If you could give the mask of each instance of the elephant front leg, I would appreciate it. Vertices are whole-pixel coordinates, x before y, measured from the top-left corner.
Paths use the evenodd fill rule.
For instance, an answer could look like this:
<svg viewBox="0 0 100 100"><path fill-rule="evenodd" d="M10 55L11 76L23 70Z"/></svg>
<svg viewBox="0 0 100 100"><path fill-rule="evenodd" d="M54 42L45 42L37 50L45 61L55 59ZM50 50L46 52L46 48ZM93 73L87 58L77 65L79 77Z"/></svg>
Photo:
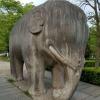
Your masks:
<svg viewBox="0 0 100 100"><path fill-rule="evenodd" d="M31 80L31 86L29 90L29 92L32 96L33 98L38 97L40 97L45 94L46 90L45 92L44 81L44 64L43 60L39 57L40 58L33 58L35 59L30 62L32 62L31 65L30 74L31 72L30 76Z"/></svg>
<svg viewBox="0 0 100 100"><path fill-rule="evenodd" d="M12 77L15 81L18 80L16 81L20 81L24 80L23 75L23 64L24 62L17 58L16 57L14 54L12 56L11 54L10 61L11 73Z"/></svg>
<svg viewBox="0 0 100 100"><path fill-rule="evenodd" d="M66 77L65 81L64 88L60 89L54 89L53 92L53 96L55 99L56 100L69 100L72 96L78 84L82 70L82 68L78 69L76 72L68 67L64 70L68 73L65 73L65 79Z"/></svg>
<svg viewBox="0 0 100 100"><path fill-rule="evenodd" d="M56 89L60 89L64 88L64 68L59 64L55 64L53 68L53 88Z"/></svg>

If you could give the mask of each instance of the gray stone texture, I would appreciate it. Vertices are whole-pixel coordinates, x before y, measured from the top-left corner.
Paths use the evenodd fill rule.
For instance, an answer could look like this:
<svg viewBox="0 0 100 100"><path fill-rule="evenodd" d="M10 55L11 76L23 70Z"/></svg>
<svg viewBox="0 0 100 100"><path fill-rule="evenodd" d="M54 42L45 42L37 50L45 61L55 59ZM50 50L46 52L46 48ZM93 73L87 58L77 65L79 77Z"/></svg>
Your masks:
<svg viewBox="0 0 100 100"><path fill-rule="evenodd" d="M15 84L17 85L18 84L20 88L23 88L24 83L23 82L21 86L20 83L21 80L22 82L25 79L23 75L23 64L27 65L26 66L27 72L29 89L28 90L32 97L39 100L47 100L50 96L48 96L49 91L50 91L51 99L49 100L53 100L52 97L56 100L69 100L73 94L76 88L79 81L84 64L84 58L85 50L88 38L88 34L87 19L85 14L82 9L81 9L77 6L76 6L65 0L50 0L45 3L39 6L35 7L27 13L16 23L11 32L9 42L10 65L12 77L19 82ZM47 89L45 83L44 78L45 66L52 66L52 83L51 88ZM82 98L86 97L84 95Z"/></svg>

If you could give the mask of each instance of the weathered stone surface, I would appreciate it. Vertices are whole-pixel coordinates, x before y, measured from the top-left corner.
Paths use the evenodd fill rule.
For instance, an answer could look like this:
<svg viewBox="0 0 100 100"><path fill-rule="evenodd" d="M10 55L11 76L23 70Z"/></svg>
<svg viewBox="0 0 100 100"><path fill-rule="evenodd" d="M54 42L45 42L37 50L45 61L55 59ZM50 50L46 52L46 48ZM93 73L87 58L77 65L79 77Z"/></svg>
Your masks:
<svg viewBox="0 0 100 100"><path fill-rule="evenodd" d="M32 95L33 99L44 100L51 97L51 100L53 100L52 97L56 100L69 100L73 94L76 88L79 81L83 66L84 66L84 56L86 45L88 38L88 30L86 17L83 11L78 7L65 0L50 0L45 3L39 6L34 8L26 14L17 22L12 30L10 37L9 45L10 57L10 61L11 73L13 77L14 78L18 81L20 82L20 81L24 80L23 71L23 64L27 65L26 66L27 72L27 80L29 87L28 92ZM51 66L52 68L52 83L51 87L46 88L44 78L45 66ZM23 87L24 82L20 83L22 84L18 83L20 88L24 88ZM49 89L51 93L50 95L49 93Z"/></svg>

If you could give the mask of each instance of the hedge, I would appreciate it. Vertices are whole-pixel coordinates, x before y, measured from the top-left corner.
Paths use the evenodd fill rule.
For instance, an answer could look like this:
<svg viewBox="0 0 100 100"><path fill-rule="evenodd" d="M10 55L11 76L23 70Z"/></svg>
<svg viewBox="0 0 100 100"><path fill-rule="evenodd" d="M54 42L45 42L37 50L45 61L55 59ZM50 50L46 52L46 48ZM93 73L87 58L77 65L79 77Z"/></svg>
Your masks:
<svg viewBox="0 0 100 100"><path fill-rule="evenodd" d="M85 66L90 67L94 67L95 65L95 60L86 60L85 63L84 67Z"/></svg>
<svg viewBox="0 0 100 100"><path fill-rule="evenodd" d="M100 87L100 67L85 67L83 70L81 77L81 81L82 81L96 85L99 85Z"/></svg>

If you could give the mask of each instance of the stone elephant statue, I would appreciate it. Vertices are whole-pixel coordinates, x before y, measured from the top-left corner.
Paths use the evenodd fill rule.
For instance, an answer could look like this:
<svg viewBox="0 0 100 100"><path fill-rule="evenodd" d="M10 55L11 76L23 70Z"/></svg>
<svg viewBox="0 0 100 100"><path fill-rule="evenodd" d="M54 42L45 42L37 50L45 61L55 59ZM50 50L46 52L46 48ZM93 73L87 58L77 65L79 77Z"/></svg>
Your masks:
<svg viewBox="0 0 100 100"><path fill-rule="evenodd" d="M76 88L79 81L83 66L84 66L84 56L86 45L88 38L88 30L86 17L83 11L78 7L72 4L65 0L48 0L47 2L41 5L34 8L22 17L15 25L10 35L9 47L10 57L11 75L19 81L23 80L23 64L25 63L27 70L29 76L31 80L31 85L29 91L33 96L40 96L46 93L47 88L46 90L44 83L44 75L45 67L43 66L49 65L53 66L52 72L53 72L52 88L53 88L52 94L54 99L61 100L69 100L73 94Z"/></svg>

